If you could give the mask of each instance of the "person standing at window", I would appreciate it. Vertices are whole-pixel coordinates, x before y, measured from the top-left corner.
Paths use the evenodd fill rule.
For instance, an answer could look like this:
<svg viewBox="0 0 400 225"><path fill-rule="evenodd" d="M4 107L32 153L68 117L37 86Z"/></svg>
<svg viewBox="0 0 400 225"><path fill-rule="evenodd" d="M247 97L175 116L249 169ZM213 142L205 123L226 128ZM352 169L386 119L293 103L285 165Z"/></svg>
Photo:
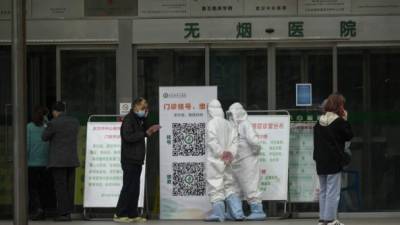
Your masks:
<svg viewBox="0 0 400 225"><path fill-rule="evenodd" d="M318 173L320 184L319 209L320 219L318 225L342 225L342 223L337 220L337 211L340 197L341 183L341 173L345 160L345 142L352 140L353 134L350 124L347 120L348 114L344 107L345 99L341 94L331 94L324 103L324 113L314 127L314 149L313 158L316 163L317 175Z"/></svg>
<svg viewBox="0 0 400 225"><path fill-rule="evenodd" d="M79 165L79 161L77 151L78 134L80 125L78 120L66 114L65 109L65 104L61 102L54 103L52 110L53 120L49 123L42 136L42 141L50 141L50 146L48 167L51 171L53 177L56 194L58 216L54 219L57 221L70 221L74 206L75 171L75 170Z"/></svg>
<svg viewBox="0 0 400 225"><path fill-rule="evenodd" d="M47 121L47 117L48 112L47 108L40 106L36 106L33 111L32 120L27 126L27 139L28 173L28 182L29 198L30 216L31 220L41 220L45 218L43 203L44 198L42 188L44 184L46 175L46 169L48 162L48 155L49 147L48 142L42 141L41 136L45 129Z"/></svg>

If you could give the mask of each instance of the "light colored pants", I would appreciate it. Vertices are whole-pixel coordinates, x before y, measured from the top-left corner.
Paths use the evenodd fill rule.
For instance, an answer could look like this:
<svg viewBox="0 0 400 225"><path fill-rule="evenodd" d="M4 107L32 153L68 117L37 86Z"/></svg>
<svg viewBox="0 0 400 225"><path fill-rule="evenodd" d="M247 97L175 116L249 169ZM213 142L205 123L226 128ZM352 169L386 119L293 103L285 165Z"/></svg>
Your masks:
<svg viewBox="0 0 400 225"><path fill-rule="evenodd" d="M226 166L222 160L218 159L208 158L207 163L207 176L206 180L207 182L208 194L210 198L211 203L217 202L219 201L223 201L232 194L236 193L237 188L235 187L237 183L233 176L232 166Z"/></svg>
<svg viewBox="0 0 400 225"><path fill-rule="evenodd" d="M260 178L260 171L259 164L258 155L251 155L239 161L234 161L232 165L233 172L238 184L233 186L238 189L234 192L238 193L242 193L245 200L249 203L262 203L261 194L262 194L259 188Z"/></svg>
<svg viewBox="0 0 400 225"><path fill-rule="evenodd" d="M339 200L340 200L341 182L341 172L329 175L319 175L320 186L319 205L319 212L320 220L329 221L335 220L337 215Z"/></svg>

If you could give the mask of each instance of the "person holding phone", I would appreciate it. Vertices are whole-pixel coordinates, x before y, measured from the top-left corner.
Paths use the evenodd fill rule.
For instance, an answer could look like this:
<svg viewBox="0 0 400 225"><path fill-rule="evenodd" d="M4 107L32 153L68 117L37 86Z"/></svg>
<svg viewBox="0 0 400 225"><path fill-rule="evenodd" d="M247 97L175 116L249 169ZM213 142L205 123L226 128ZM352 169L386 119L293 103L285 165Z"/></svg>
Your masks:
<svg viewBox="0 0 400 225"><path fill-rule="evenodd" d="M349 141L353 138L353 133L350 124L347 120L348 114L344 107L345 103L345 98L340 94L336 93L331 95L323 102L323 111L324 113L314 127L314 149L313 158L316 163L316 168L320 183L319 210L320 218L318 224L321 225L342 225L342 223L337 220L337 211L340 197L341 183L341 172L343 168L345 160L345 142Z"/></svg>
<svg viewBox="0 0 400 225"><path fill-rule="evenodd" d="M133 107L129 113L124 117L120 131L121 137L121 163L123 174L123 185L121 190L114 217L115 222L131 223L132 222L146 222L145 218L139 216L138 211L138 202L140 191L140 178L145 157L145 138L151 136L158 131L161 127L158 125L147 126L146 120L149 110L147 101L143 98L138 98L133 103Z"/></svg>

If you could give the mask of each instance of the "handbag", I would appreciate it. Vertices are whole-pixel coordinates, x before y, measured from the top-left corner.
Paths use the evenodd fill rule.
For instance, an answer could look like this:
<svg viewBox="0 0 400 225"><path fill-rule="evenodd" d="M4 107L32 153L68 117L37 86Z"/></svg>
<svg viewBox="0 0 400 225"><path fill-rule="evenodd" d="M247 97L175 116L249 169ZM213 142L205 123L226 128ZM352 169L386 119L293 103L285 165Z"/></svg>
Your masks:
<svg viewBox="0 0 400 225"><path fill-rule="evenodd" d="M351 156L352 156L350 148L351 142L347 142L345 143L345 147L344 151L340 149L340 148L334 137L334 136L330 128L328 126L329 133L332 139L335 144L336 148L340 158L340 165L343 167L348 166L351 162Z"/></svg>

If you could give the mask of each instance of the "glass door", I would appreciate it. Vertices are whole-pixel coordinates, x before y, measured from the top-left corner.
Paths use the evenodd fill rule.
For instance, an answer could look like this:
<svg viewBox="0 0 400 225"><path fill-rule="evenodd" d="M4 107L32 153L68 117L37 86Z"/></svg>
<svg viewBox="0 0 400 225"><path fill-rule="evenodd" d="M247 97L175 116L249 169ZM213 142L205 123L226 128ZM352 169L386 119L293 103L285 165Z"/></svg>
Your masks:
<svg viewBox="0 0 400 225"><path fill-rule="evenodd" d="M0 218L9 218L12 214L12 208L13 172L13 166L12 159L13 155L12 146L12 117L11 110L12 112L11 103L11 50L10 46L0 46L0 179L1 183L0 188Z"/></svg>
<svg viewBox="0 0 400 225"><path fill-rule="evenodd" d="M198 86L205 85L205 53L204 49L139 49L138 52L138 91L139 95L147 99L150 106L150 113L148 119L150 123L158 123L159 107L159 86ZM158 133L154 138L150 138L147 147L148 149L146 158L147 170L147 174L154 174L147 179L149 208L158 215L159 206L157 202L159 201L159 175L159 148Z"/></svg>
<svg viewBox="0 0 400 225"><path fill-rule="evenodd" d="M84 171L84 162L86 142L86 127L88 116L96 114L116 114L116 53L114 49L110 48L89 49L59 48L57 51L57 57L59 68L57 68L57 100L62 101L66 104L66 110L68 114L76 118L80 121L81 127L79 132L78 145L78 153L81 165L76 171L75 194L75 205L83 205Z"/></svg>
<svg viewBox="0 0 400 225"><path fill-rule="evenodd" d="M268 82L267 49L235 49L213 48L210 52L210 75L211 85L218 85L218 96L224 109L228 109L231 104L235 102L241 102L247 110L264 110L268 108L268 89L267 91Z"/></svg>
<svg viewBox="0 0 400 225"><path fill-rule="evenodd" d="M332 76L333 72L332 65L332 49L277 49L276 56L276 89L277 109L291 109L296 108L295 89L297 83L312 83L312 98L314 106L319 106L328 95L332 93Z"/></svg>
<svg viewBox="0 0 400 225"><path fill-rule="evenodd" d="M400 85L400 48L394 48L362 47L364 48L338 48L338 89L348 98L346 103L355 137L352 141L352 162L348 169L352 172L348 178L355 185L345 193L345 210L352 211L398 211L400 207L400 195L398 191L400 187L400 142L399 138L400 126L400 106L398 98L398 92Z"/></svg>

